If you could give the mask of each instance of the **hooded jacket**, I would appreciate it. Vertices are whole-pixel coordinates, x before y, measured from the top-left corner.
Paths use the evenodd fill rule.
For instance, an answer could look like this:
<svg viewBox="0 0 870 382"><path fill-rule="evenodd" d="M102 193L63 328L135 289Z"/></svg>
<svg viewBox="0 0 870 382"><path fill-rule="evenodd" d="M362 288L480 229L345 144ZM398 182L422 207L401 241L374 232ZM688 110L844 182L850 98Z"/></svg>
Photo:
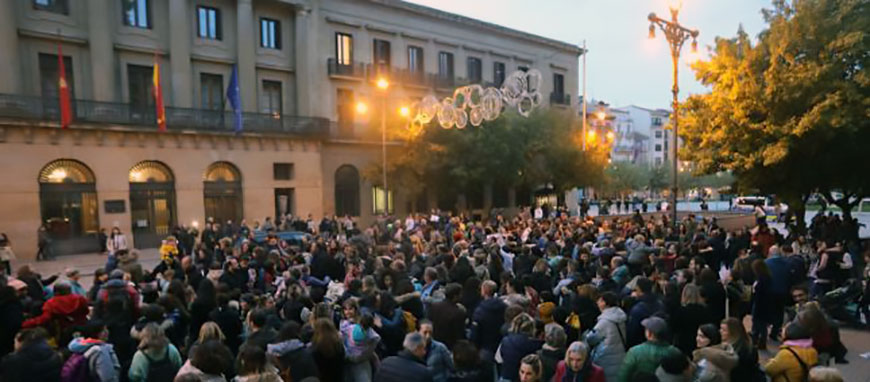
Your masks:
<svg viewBox="0 0 870 382"><path fill-rule="evenodd" d="M58 354L54 351L44 342L40 342L21 348L18 352L11 354L4 358L0 367L1 373L0 380L7 382L41 381L50 382L60 380L60 375L63 362Z"/></svg>
<svg viewBox="0 0 870 382"><path fill-rule="evenodd" d="M40 326L44 327L53 321L57 323L61 332L65 329L74 326L84 324L87 320L87 316L89 312L88 300L83 296L75 294L70 294L66 295L58 295L46 301L42 308L42 315L24 321L22 325L24 329Z"/></svg>
<svg viewBox="0 0 870 382"><path fill-rule="evenodd" d="M71 352L84 355L88 361L89 371L91 376L95 382L116 382L120 381L121 366L112 345L97 339L83 338L75 338L70 343L68 348Z"/></svg>
<svg viewBox="0 0 870 382"><path fill-rule="evenodd" d="M289 367L291 376L293 381L316 381L318 377L318 369L310 350L304 343L297 339L290 339L292 340L267 345L267 353L276 357L279 362L279 370L285 370Z"/></svg>
<svg viewBox="0 0 870 382"><path fill-rule="evenodd" d="M626 353L625 344L627 340L627 335L625 325L627 317L624 311L618 307L609 307L602 311L592 332L587 339L592 347L591 358L594 363L603 369L608 381L616 381L618 377L620 368Z"/></svg>

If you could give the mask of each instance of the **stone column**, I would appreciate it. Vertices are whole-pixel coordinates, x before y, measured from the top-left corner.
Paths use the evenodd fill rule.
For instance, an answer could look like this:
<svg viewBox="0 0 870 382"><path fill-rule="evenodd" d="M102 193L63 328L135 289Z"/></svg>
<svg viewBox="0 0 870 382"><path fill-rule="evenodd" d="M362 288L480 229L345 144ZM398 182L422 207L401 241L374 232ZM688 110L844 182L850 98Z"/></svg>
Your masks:
<svg viewBox="0 0 870 382"><path fill-rule="evenodd" d="M312 82L319 78L314 71L313 65L318 56L314 54L314 45L312 40L316 35L311 18L311 10L300 7L295 11L294 30L294 71L296 87L296 106L297 114L303 116L312 116L312 98L310 93L312 89Z"/></svg>
<svg viewBox="0 0 870 382"><path fill-rule="evenodd" d="M21 65L19 53L19 43L17 30L16 11L16 1L0 1L0 53L0 89L0 93L17 94L22 92L20 79L24 76L21 70Z"/></svg>
<svg viewBox="0 0 870 382"><path fill-rule="evenodd" d="M191 51L191 33L190 26L194 21L189 12L189 4L187 0L170 0L169 5L170 30L169 38L171 81L172 87L171 106L189 108L193 106L192 101L193 96L192 85L192 67L190 59Z"/></svg>
<svg viewBox="0 0 870 382"><path fill-rule="evenodd" d="M247 112L252 112L258 110L257 106L256 91L259 86L256 80L256 74L255 63L256 59L255 46L258 40L254 36L258 28L254 22L252 0L238 0L237 5L237 60L240 90L241 94L242 109Z"/></svg>
<svg viewBox="0 0 870 382"><path fill-rule="evenodd" d="M92 0L87 2L88 6L88 26L90 62L91 66L92 94L94 100L108 102L118 102L116 81L115 58L113 48L113 37L115 33L112 29L112 22L115 18L111 10L115 9L109 0Z"/></svg>

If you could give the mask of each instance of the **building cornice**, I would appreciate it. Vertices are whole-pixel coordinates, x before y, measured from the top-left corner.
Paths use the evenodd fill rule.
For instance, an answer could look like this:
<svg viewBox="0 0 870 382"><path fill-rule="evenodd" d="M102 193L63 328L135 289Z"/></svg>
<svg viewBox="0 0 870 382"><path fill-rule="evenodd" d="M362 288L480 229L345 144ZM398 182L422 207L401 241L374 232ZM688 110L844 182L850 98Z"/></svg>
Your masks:
<svg viewBox="0 0 870 382"><path fill-rule="evenodd" d="M88 42L87 38L65 35L54 34L19 28L18 31L18 35L22 37L27 37L52 41L53 42L59 42L67 44L71 44L87 46Z"/></svg>
<svg viewBox="0 0 870 382"><path fill-rule="evenodd" d="M578 55L583 54L583 49L579 46L513 29L504 27L499 25L451 13L428 7L399 0L368 0L369 2L434 18L478 28L508 36L544 45Z"/></svg>

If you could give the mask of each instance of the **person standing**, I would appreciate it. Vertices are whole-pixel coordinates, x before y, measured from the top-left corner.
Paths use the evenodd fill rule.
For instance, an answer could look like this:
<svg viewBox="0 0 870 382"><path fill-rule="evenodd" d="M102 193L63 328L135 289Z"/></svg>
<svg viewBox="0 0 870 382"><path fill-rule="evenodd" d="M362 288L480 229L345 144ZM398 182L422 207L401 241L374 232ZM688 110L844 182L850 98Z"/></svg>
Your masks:
<svg viewBox="0 0 870 382"><path fill-rule="evenodd" d="M666 321L662 318L654 316L644 319L641 323L645 330L646 342L631 348L626 355L622 368L619 375L618 382L630 382L639 372L654 373L660 364L662 360L670 355L677 354L681 355L679 349L669 344L666 340L668 333L668 327Z"/></svg>
<svg viewBox="0 0 870 382"><path fill-rule="evenodd" d="M118 382L121 378L121 365L112 344L106 342L109 335L106 325L99 321L92 320L85 325L80 332L82 336L71 341L68 348L73 355L65 362L64 369L75 369L86 366L90 381L99 382ZM78 366L82 362L76 359L80 357L84 358L84 365Z"/></svg>
<svg viewBox="0 0 870 382"><path fill-rule="evenodd" d="M433 332L433 326L432 322L424 319L419 322L419 328L418 332L422 335L425 341L426 353L424 359L429 370L433 377L433 382L446 382L450 374L454 369L454 365L452 355L445 344L432 338Z"/></svg>
<svg viewBox="0 0 870 382"><path fill-rule="evenodd" d="M565 359L557 364L555 375L552 380L555 382L562 382L566 381L571 382L577 381L588 382L605 382L606 378L604 370L593 363L588 355L588 347L584 342L576 341L571 344L565 353Z"/></svg>
<svg viewBox="0 0 870 382"><path fill-rule="evenodd" d="M15 335L15 352L4 357L0 366L0 381L9 382L42 381L48 382L60 381L61 371L63 362L59 355L47 344L47 334L42 328L22 330Z"/></svg>
<svg viewBox="0 0 870 382"><path fill-rule="evenodd" d="M418 332L411 332L406 335L403 344L403 349L398 355L388 357L382 362L381 366L374 377L374 382L433 382L433 377L424 360L426 349L424 336Z"/></svg>
<svg viewBox="0 0 870 382"><path fill-rule="evenodd" d="M179 352L175 346L169 342L162 328L156 323L147 323L141 333L141 340L138 349L133 358L128 373L129 382L163 381L167 381L175 377L183 363Z"/></svg>
<svg viewBox="0 0 870 382"><path fill-rule="evenodd" d="M593 329L593 335L587 336L587 340L590 344L595 343L590 360L603 369L607 381L617 381L619 371L626 353L626 332L625 325L627 317L625 313L619 306L619 298L614 292L605 292L597 299L597 304L601 312Z"/></svg>
<svg viewBox="0 0 870 382"><path fill-rule="evenodd" d="M115 226L108 238L106 244L106 249L108 253L106 268L107 272L114 270L117 265L117 252L119 251L128 249L126 238L124 234L121 231L119 227Z"/></svg>

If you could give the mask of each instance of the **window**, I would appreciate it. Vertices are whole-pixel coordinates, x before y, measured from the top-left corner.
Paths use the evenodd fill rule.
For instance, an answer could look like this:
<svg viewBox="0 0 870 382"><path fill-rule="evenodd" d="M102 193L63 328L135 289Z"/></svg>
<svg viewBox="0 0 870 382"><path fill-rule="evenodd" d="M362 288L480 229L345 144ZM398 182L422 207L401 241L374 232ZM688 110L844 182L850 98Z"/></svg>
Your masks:
<svg viewBox="0 0 870 382"><path fill-rule="evenodd" d="M664 150L667 151L668 149L668 143L669 143L666 139L664 142Z"/></svg>
<svg viewBox="0 0 870 382"><path fill-rule="evenodd" d="M351 34L340 33L336 33L336 57L338 65L351 65L353 62L353 51L352 46L353 40Z"/></svg>
<svg viewBox="0 0 870 382"><path fill-rule="evenodd" d="M134 109L143 109L149 106L153 106L154 100L152 95L153 87L153 67L134 65L131 64L127 66L129 102Z"/></svg>
<svg viewBox="0 0 870 382"><path fill-rule="evenodd" d="M564 75L559 73L553 73L553 92L561 98L564 98Z"/></svg>
<svg viewBox="0 0 870 382"><path fill-rule="evenodd" d="M656 144L655 147L655 151L657 152L661 152L662 150L662 145L660 144Z"/></svg>
<svg viewBox="0 0 870 382"><path fill-rule="evenodd" d="M63 14L68 14L68 0L33 0L34 9Z"/></svg>
<svg viewBox="0 0 870 382"><path fill-rule="evenodd" d="M282 113L282 83L278 81L264 80L262 81L263 89L261 103L261 108L263 113L271 114L274 116L280 117Z"/></svg>
<svg viewBox="0 0 870 382"><path fill-rule="evenodd" d="M655 134L655 138L659 139L662 138L662 131L660 130L656 130L654 134Z"/></svg>
<svg viewBox="0 0 870 382"><path fill-rule="evenodd" d="M123 23L127 26L142 28L151 28L150 17L150 0L122 0Z"/></svg>
<svg viewBox="0 0 870 382"><path fill-rule="evenodd" d="M276 49L281 49L281 37L280 22L276 20L265 18L260 18L260 35L261 33L260 43L261 47Z"/></svg>
<svg viewBox="0 0 870 382"><path fill-rule="evenodd" d="M380 186L373 186L372 191L372 196L373 198L372 203L373 209L372 214L389 214L393 213L393 204L392 189L387 192Z"/></svg>
<svg viewBox="0 0 870 382"><path fill-rule="evenodd" d="M391 64L390 55L390 42L383 40L375 39L373 45L373 61L375 68L378 73L384 73L388 72Z"/></svg>
<svg viewBox="0 0 870 382"><path fill-rule="evenodd" d="M496 86L501 86L504 81L506 76L505 69L505 64L501 62L494 62L493 81Z"/></svg>
<svg viewBox="0 0 870 382"><path fill-rule="evenodd" d="M292 180L294 176L294 163L273 163L273 180Z"/></svg>
<svg viewBox="0 0 870 382"><path fill-rule="evenodd" d="M467 74L468 80L472 83L480 83L482 80L482 62L480 58L472 57L467 57Z"/></svg>
<svg viewBox="0 0 870 382"><path fill-rule="evenodd" d="M652 118L652 124L655 126L661 126L662 124L662 119L659 117L656 117Z"/></svg>
<svg viewBox="0 0 870 382"><path fill-rule="evenodd" d="M215 8L203 6L197 6L198 24L198 37L206 39L221 40L222 38L220 11Z"/></svg>
<svg viewBox="0 0 870 382"><path fill-rule="evenodd" d="M420 74L424 72L423 48L414 46L408 46L408 67L410 72Z"/></svg>
<svg viewBox="0 0 870 382"><path fill-rule="evenodd" d="M438 67L438 73L440 78L445 79L451 79L454 77L453 54L448 52L439 52Z"/></svg>
<svg viewBox="0 0 870 382"><path fill-rule="evenodd" d="M39 65L42 96L49 98L58 98L58 83L59 79L58 66L58 56L53 54L47 54L39 53ZM74 83L71 57L64 56L65 77L70 91L70 97L74 100Z"/></svg>
<svg viewBox="0 0 870 382"><path fill-rule="evenodd" d="M275 198L275 213L276 219L280 216L286 216L294 213L295 211L294 205L295 197L295 188L277 188L274 190Z"/></svg>
<svg viewBox="0 0 870 382"><path fill-rule="evenodd" d="M339 132L342 135L352 135L354 118L354 94L352 90L344 89L337 89L337 103L336 101L337 108Z"/></svg>
<svg viewBox="0 0 870 382"><path fill-rule="evenodd" d="M223 92L222 75L217 74L201 73L200 75L201 91L201 105L203 109L216 110L223 110Z"/></svg>

